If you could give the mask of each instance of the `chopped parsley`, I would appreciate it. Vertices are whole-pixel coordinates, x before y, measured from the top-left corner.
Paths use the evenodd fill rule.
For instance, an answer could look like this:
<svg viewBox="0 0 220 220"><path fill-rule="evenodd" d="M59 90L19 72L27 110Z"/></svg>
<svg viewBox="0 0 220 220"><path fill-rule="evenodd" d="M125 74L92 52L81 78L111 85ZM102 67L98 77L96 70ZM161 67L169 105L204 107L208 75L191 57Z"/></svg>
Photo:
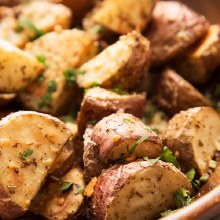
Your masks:
<svg viewBox="0 0 220 220"><path fill-rule="evenodd" d="M74 184L74 187L75 195L81 194L83 191L82 187L80 185L76 184Z"/></svg>
<svg viewBox="0 0 220 220"><path fill-rule="evenodd" d="M20 158L24 161L33 154L33 150L28 150L30 149L23 151L25 152L20 153Z"/></svg>
<svg viewBox="0 0 220 220"><path fill-rule="evenodd" d="M16 32L20 32L24 30L25 29L27 29L33 31L34 35L31 37L30 38L31 41L35 40L40 37L44 35L45 33L45 32L38 29L33 23L33 22L28 19L24 19L26 20L19 20L17 26L15 30Z"/></svg>
<svg viewBox="0 0 220 220"><path fill-rule="evenodd" d="M63 74L66 79L66 85L69 87L73 86L76 82L76 69L72 68L69 69L66 70L66 72L65 70Z"/></svg>
<svg viewBox="0 0 220 220"><path fill-rule="evenodd" d="M191 169L185 174L190 181L193 181L195 177L196 173L195 169L193 168Z"/></svg>
<svg viewBox="0 0 220 220"><path fill-rule="evenodd" d="M46 107L50 105L52 101L52 93L54 93L57 89L57 84L55 80L51 80L50 82L49 80L47 92L46 93L42 98L38 105L39 109L40 108Z"/></svg>
<svg viewBox="0 0 220 220"><path fill-rule="evenodd" d="M113 87L112 90L117 93L121 95L127 94L126 93L122 88L118 87Z"/></svg>
<svg viewBox="0 0 220 220"><path fill-rule="evenodd" d="M44 65L46 65L46 57L42 55L43 56L37 56L37 60Z"/></svg>
<svg viewBox="0 0 220 220"><path fill-rule="evenodd" d="M91 88L93 88L99 86L99 83L97 82L93 82L90 87Z"/></svg>
<svg viewBox="0 0 220 220"><path fill-rule="evenodd" d="M154 164L158 162L160 158L159 157L155 159L149 159L148 157L144 157L143 159L148 162L152 164Z"/></svg>
<svg viewBox="0 0 220 220"><path fill-rule="evenodd" d="M39 76L37 76L39 77L35 80L40 83L41 82L45 79L44 73L43 73Z"/></svg>
<svg viewBox="0 0 220 220"><path fill-rule="evenodd" d="M132 154L133 154L136 149L141 143L149 138L147 135L142 137L137 141L136 142L136 143L130 148L128 152L130 156Z"/></svg>
<svg viewBox="0 0 220 220"><path fill-rule="evenodd" d="M74 183L68 182L61 182L60 186L61 184L60 189L61 193L62 193L66 192L72 188L73 184Z"/></svg>
<svg viewBox="0 0 220 220"><path fill-rule="evenodd" d="M164 217L172 213L173 211L169 209L170 210L167 210L161 213L160 214L161 217Z"/></svg>
<svg viewBox="0 0 220 220"><path fill-rule="evenodd" d="M174 198L175 203L177 208L180 208L190 204L193 200L194 199L190 197L190 195L189 191L186 190L182 188L180 189L175 193Z"/></svg>
<svg viewBox="0 0 220 220"><path fill-rule="evenodd" d="M134 123L132 119L130 118L123 118L123 122Z"/></svg>

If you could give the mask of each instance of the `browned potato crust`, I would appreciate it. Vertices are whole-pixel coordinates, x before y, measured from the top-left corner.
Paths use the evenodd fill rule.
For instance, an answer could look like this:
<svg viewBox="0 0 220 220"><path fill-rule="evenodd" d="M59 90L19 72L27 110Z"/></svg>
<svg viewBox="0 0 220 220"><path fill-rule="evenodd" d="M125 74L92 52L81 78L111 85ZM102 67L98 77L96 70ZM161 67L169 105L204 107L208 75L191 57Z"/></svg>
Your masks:
<svg viewBox="0 0 220 220"><path fill-rule="evenodd" d="M170 116L172 116L177 113L178 113L182 110L186 110L193 107L206 106L211 106L210 101L206 99L203 95L188 82L178 75L174 70L170 69L166 69L162 74L162 75L159 81L154 94L153 95L153 101L159 108L165 112Z"/></svg>
<svg viewBox="0 0 220 220"><path fill-rule="evenodd" d="M62 149L63 146L71 136L71 132L66 128L65 124L55 118L48 115L32 112L18 112L10 115L1 120L0 125L0 135L1 139L0 142L1 150L0 179L0 217L4 219L13 219L23 215L29 206L31 201L36 195L45 179L48 171L53 163L55 159Z"/></svg>
<svg viewBox="0 0 220 220"><path fill-rule="evenodd" d="M92 201L92 209L95 219L99 220L122 219L131 219L135 220L150 219L155 219L162 211L175 208L175 205L173 197L176 191L182 188L191 191L191 185L189 181L180 170L168 163L165 163L160 161L155 164L151 164L146 161L139 161L123 165L116 165L102 173L97 181Z"/></svg>
<svg viewBox="0 0 220 220"><path fill-rule="evenodd" d="M153 12L151 23L146 31L145 36L149 39L151 43L152 55L152 61L151 66L154 67L163 64L168 61L172 58L180 54L187 48L191 45L206 32L208 28L208 24L206 20L203 16L200 16L192 10L182 3L175 1L159 1L156 6Z"/></svg>
<svg viewBox="0 0 220 220"><path fill-rule="evenodd" d="M77 74L77 82L80 88L91 88L95 84L100 86L106 88L118 87L124 89L133 89L137 87L140 83L143 78L147 73L150 62L150 45L148 40L138 33L134 31L126 35L120 37L118 41L112 45L108 47L95 57L84 64L79 69L85 73L83 74Z"/></svg>
<svg viewBox="0 0 220 220"><path fill-rule="evenodd" d="M36 214L40 214L48 219L55 220L61 220L74 219L79 212L82 207L84 200L83 191L85 187L85 184L83 179L83 175L82 171L78 168L72 168L66 175L59 179L54 178L50 180L50 182L43 186L35 198L31 203L30 210ZM65 185L67 183L67 189L63 191L62 189ZM69 188L68 185L71 184Z"/></svg>
<svg viewBox="0 0 220 220"><path fill-rule="evenodd" d="M181 165L183 170L187 171L192 168L195 168L201 175L205 175L208 171L209 167L209 162L214 155L217 150L220 146L220 116L215 110L210 107L199 107L195 108L191 108L186 111L182 111L178 114L177 114L169 121L168 126L163 136L163 144L167 146L176 156Z"/></svg>
<svg viewBox="0 0 220 220"><path fill-rule="evenodd" d="M98 87L87 90L85 94L84 98L81 104L81 108L77 118L77 122L79 130L79 134L81 135L83 134L88 123L95 120L96 122L101 120L102 118L107 116L120 110L121 111L132 114L137 117L142 118L143 114L144 107L146 103L146 94L129 94L121 95L111 91Z"/></svg>
<svg viewBox="0 0 220 220"><path fill-rule="evenodd" d="M210 78L213 72L220 63L220 25L211 25L208 30L208 31L204 37L197 43L191 48L188 50L184 56L182 56L175 61L175 69L185 78L189 81L193 83L202 84L206 83Z"/></svg>

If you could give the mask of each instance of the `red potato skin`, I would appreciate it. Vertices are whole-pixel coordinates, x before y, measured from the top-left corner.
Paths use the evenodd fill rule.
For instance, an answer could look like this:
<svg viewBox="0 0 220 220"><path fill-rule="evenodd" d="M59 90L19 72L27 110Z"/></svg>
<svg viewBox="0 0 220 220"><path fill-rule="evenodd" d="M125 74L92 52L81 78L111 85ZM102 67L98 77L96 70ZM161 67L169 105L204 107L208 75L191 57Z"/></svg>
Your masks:
<svg viewBox="0 0 220 220"><path fill-rule="evenodd" d="M161 145L161 151L162 149L162 143L160 139L156 134L154 131L146 129L145 125L137 118L129 114L125 114L117 113L109 116L103 119L98 123L96 125L94 128L91 138L97 145L99 149L99 155L102 160L105 160L105 158L112 149L117 145L118 145L126 140L137 140L144 136L150 137L146 140L155 144ZM123 121L125 117L133 119L133 123L126 123ZM134 127L134 122L135 124L135 130ZM105 137L107 138L102 138ZM159 155L160 151L158 154Z"/></svg>
<svg viewBox="0 0 220 220"><path fill-rule="evenodd" d="M166 69L162 74L162 76L159 81L158 85L156 87L155 92L153 96L153 101L155 105L156 105L167 114L170 116L172 116L178 113L182 110L186 110L190 108L204 106L210 106L210 102L197 90L189 83L176 73L174 70L170 69Z"/></svg>
<svg viewBox="0 0 220 220"><path fill-rule="evenodd" d="M120 110L124 112L132 114L137 117L141 118L143 115L144 111L144 107L146 103L146 95L144 94L139 94L120 96L116 93L114 98L100 98L92 94L94 93L101 92L99 93L109 91L99 88L95 88L90 90L89 90L85 96L83 102L82 102L80 111L77 118L77 122L80 136L81 134L82 136L84 132L88 122L91 121L99 121L103 118L114 113L115 113Z"/></svg>
<svg viewBox="0 0 220 220"><path fill-rule="evenodd" d="M159 1L156 6L153 12L152 19L151 23L145 32L144 36L145 36L150 40L152 53L151 67L159 66L165 63L170 60L177 55L181 54L183 52L190 46L194 43L201 37L205 34L208 29L209 25L205 18L202 16L200 16L195 12L182 3L175 1Z"/></svg>

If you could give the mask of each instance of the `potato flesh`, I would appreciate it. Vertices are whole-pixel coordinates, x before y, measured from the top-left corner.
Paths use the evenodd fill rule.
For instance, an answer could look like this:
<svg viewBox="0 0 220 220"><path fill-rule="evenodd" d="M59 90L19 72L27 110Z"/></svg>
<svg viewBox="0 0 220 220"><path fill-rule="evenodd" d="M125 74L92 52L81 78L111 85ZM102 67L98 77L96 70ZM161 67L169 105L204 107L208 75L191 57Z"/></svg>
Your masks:
<svg viewBox="0 0 220 220"><path fill-rule="evenodd" d="M122 34L127 34L133 30L137 30L142 31L145 27L149 21L151 16L151 13L157 1L155 0L139 0L135 1L131 0L104 0L94 11L91 19L98 24L103 26L117 33Z"/></svg>
<svg viewBox="0 0 220 220"><path fill-rule="evenodd" d="M69 191L62 195L60 192L60 184L56 182L52 182L48 184L47 188L43 188L43 190L39 192L39 193L33 201L31 205L30 210L37 214L39 214L49 219L65 220L66 219L71 216L73 217L79 209L83 202L84 198L83 193L83 189L85 188L85 184L83 179L83 175L81 171L77 168L74 168L69 171L63 178L61 178L63 182L68 182L76 184L80 187L81 191L79 193L73 186L73 190ZM62 200L62 197L64 200L63 204L58 202Z"/></svg>
<svg viewBox="0 0 220 220"><path fill-rule="evenodd" d="M0 91L3 92L15 92L22 89L28 85L31 82L36 79L39 74L44 70L44 68L42 64L36 60L36 58L29 54L25 52L24 52L10 44L6 41L2 40L0 40L0 54L1 52L0 61L1 65L0 74Z"/></svg>
<svg viewBox="0 0 220 220"><path fill-rule="evenodd" d="M7 193L9 193L10 197L15 203L23 208L27 208L29 206L30 202L36 194L41 186L42 182L46 176L48 170L66 142L71 135L63 123L51 117L36 113L28 112L24 113L20 112L7 117L2 120L0 130L0 149L1 153L0 174L0 183L4 188ZM26 160L22 160L20 154L25 154L23 153L28 150L32 150L33 152ZM15 186L15 193L10 193L9 185Z"/></svg>

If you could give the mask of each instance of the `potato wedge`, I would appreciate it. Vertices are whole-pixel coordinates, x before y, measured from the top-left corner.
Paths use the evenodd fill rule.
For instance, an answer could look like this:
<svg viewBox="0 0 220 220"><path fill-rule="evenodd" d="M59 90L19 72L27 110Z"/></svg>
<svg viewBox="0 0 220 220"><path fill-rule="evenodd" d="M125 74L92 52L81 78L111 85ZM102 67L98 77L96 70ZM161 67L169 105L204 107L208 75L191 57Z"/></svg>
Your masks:
<svg viewBox="0 0 220 220"><path fill-rule="evenodd" d="M155 164L148 163L147 161L139 161L123 165L116 165L102 173L97 181L92 201L92 209L95 219L99 220L122 219L131 219L135 220L150 219L155 219L162 211L175 208L174 195L176 191L182 188L192 191L190 182L183 173L171 164L159 161Z"/></svg>
<svg viewBox="0 0 220 220"><path fill-rule="evenodd" d="M121 34L126 34L134 30L142 31L146 26L149 23L153 9L157 1L158 0L135 0L137 1L131 0L104 0L96 5L96 6L89 15L85 19L90 20L96 24L96 25L100 25L116 33Z"/></svg>
<svg viewBox="0 0 220 220"><path fill-rule="evenodd" d="M39 62L38 62L36 58L29 54L17 48L6 41L0 39L0 55L1 53L0 60L0 92L6 93L15 92L25 88L31 82L35 80L44 69L43 65Z"/></svg>
<svg viewBox="0 0 220 220"><path fill-rule="evenodd" d="M182 111L176 115L169 121L167 129L163 135L163 144L167 146L176 156L184 170L188 170L191 168L195 168L201 176L205 175L208 171L208 163L214 155L216 151L220 148L220 117L216 111L210 107L198 107L196 108L192 108L186 111Z"/></svg>
<svg viewBox="0 0 220 220"><path fill-rule="evenodd" d="M84 98L81 104L81 108L77 118L77 122L79 130L79 134L82 135L84 132L88 124L94 121L100 121L102 118L107 116L120 110L121 111L132 114L140 118L143 116L143 112L146 101L146 94L119 94L115 92L98 87L90 89L85 93Z"/></svg>
<svg viewBox="0 0 220 220"><path fill-rule="evenodd" d="M21 112L13 113L1 120L0 125L0 147L1 154L0 175L0 216L4 219L13 219L22 215L27 209L31 201L35 196L39 190L47 174L47 173L63 146L71 136L71 132L66 127L64 123L51 116L34 112Z"/></svg>
<svg viewBox="0 0 220 220"><path fill-rule="evenodd" d="M53 179L41 189L35 198L31 203L30 210L36 214L40 214L48 219L60 220L73 219L79 213L84 201L83 190L85 188L85 184L83 179L83 175L82 171L78 168L72 168L66 175L60 179L55 178Z"/></svg>
<svg viewBox="0 0 220 220"><path fill-rule="evenodd" d="M11 10L11 14L4 17L3 16L0 22L0 38L8 41L19 48L23 48L27 42L31 41L41 36L47 32L53 31L57 25L62 27L60 28L69 28L71 24L72 16L71 10L65 6L60 4L54 4L47 1L32 1L26 4L22 4L14 8L9 9Z"/></svg>
<svg viewBox="0 0 220 220"><path fill-rule="evenodd" d="M86 32L75 29L70 30L64 30L60 32L54 32L47 34L35 41L27 45L26 49L24 50L38 57L42 57L45 61L46 69L40 81L34 82L28 86L26 90L21 92L19 95L21 102L29 109L49 113L54 115L63 113L70 104L76 99L77 95L76 85L75 82L76 68L95 55L97 51L97 48L95 43Z"/></svg>
<svg viewBox="0 0 220 220"><path fill-rule="evenodd" d="M150 60L150 48L149 41L141 35L136 32L132 32L124 36L121 36L119 40L114 44L108 47L94 58L89 61L81 66L79 69L85 73L77 75L77 81L78 85L82 88L89 88L93 86L98 84L102 87L108 88L115 87L119 87L123 89L130 89L134 88L139 84L141 80L147 73Z"/></svg>
<svg viewBox="0 0 220 220"><path fill-rule="evenodd" d="M163 71L162 76L160 79L153 95L153 101L155 105L156 105L170 116L172 116L177 113L178 113L182 110L186 110L193 107L205 106L209 106L211 105L210 101L206 99L203 95L188 82L178 75L174 70L170 69L165 69L167 70Z"/></svg>
<svg viewBox="0 0 220 220"><path fill-rule="evenodd" d="M8 104L14 100L16 96L16 94L14 93L0 93L0 107L2 107Z"/></svg>
<svg viewBox="0 0 220 220"><path fill-rule="evenodd" d="M187 48L195 42L204 34L205 34L208 28L208 24L205 18L199 15L182 3L177 1L159 1L156 5L155 9L153 12L151 24L144 35L148 38L151 43L152 55L152 61L151 66L153 67L161 65L165 63L177 55L181 54Z"/></svg>
<svg viewBox="0 0 220 220"><path fill-rule="evenodd" d="M220 65L220 25L211 25L208 30L206 34L201 40L188 50L184 56L182 56L175 61L175 69L185 78L189 81L193 83L199 84L203 84L207 82L210 78L213 72L216 68L216 67Z"/></svg>
<svg viewBox="0 0 220 220"><path fill-rule="evenodd" d="M84 135L84 152L83 157L84 161L85 177L93 177L94 174L100 174L101 170L108 167L112 163L120 161L126 161L128 157L137 158L142 158L146 156L150 158L155 158L161 153L162 149L162 143L159 137L148 127L143 124L139 119L134 116L130 114L124 113L116 113L104 118L94 126L91 136L90 138L88 134Z"/></svg>

